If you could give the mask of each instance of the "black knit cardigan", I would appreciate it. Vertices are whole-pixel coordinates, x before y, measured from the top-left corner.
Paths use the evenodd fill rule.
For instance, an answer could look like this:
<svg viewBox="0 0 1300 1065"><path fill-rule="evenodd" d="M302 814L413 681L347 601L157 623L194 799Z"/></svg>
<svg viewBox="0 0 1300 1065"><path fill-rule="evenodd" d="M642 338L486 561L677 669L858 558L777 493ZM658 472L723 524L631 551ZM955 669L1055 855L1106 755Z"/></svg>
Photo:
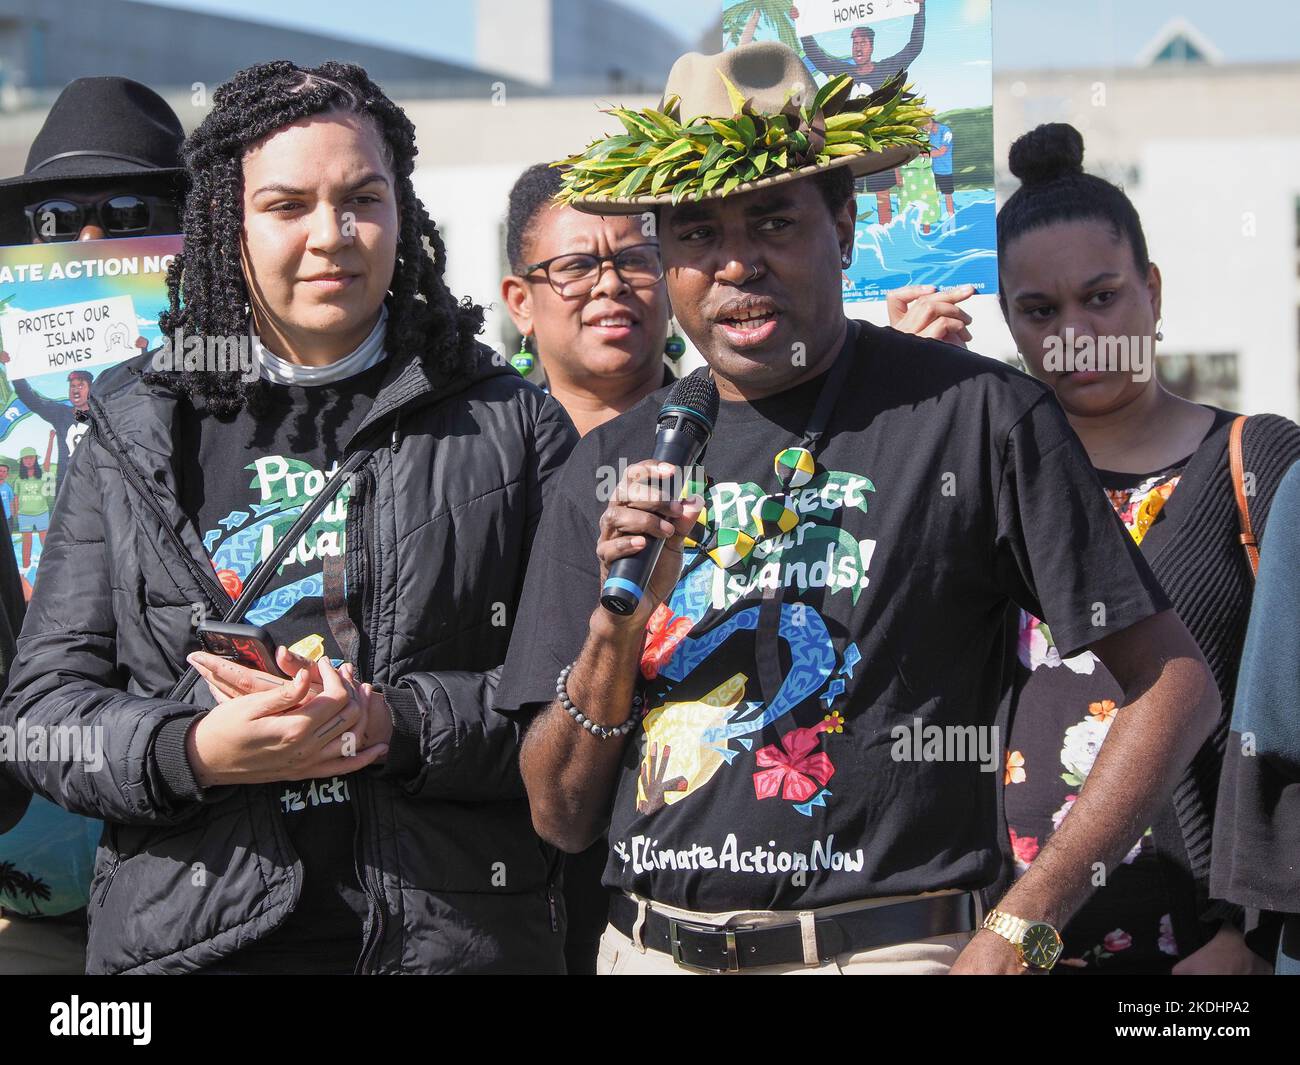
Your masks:
<svg viewBox="0 0 1300 1065"><path fill-rule="evenodd" d="M1213 821L1224 750L1231 719L1237 675L1252 601L1254 583L1247 557L1239 541L1240 525L1227 454L1233 413L1216 409L1216 423L1185 468L1175 490L1139 547L1170 601L1203 653L1220 693L1222 712L1212 735L1201 748L1175 788L1169 805L1152 827L1156 851L1162 855L1171 897L1182 901L1171 915L1176 940L1184 957L1208 941L1223 920L1240 923L1240 908L1208 898ZM1300 459L1300 427L1276 414L1249 417L1243 435L1244 467L1252 525L1257 536L1263 532L1276 488L1291 465Z"/></svg>

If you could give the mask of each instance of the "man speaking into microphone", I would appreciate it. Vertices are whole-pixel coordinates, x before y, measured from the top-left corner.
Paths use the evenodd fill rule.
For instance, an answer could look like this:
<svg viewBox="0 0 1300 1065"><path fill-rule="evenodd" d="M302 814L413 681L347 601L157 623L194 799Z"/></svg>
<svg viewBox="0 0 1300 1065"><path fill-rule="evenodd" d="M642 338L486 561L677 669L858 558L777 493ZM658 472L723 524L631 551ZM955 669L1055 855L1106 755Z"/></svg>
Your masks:
<svg viewBox="0 0 1300 1065"><path fill-rule="evenodd" d="M1056 929L1088 895L1095 862L1118 863L1217 719L1216 691L1200 655L1100 492L1091 466L1047 388L1006 366L956 348L846 319L839 278L853 251L853 178L907 162L924 140L929 113L890 86L864 101L850 101L848 78L818 91L793 51L763 42L714 56L686 55L672 68L662 113L626 123L628 134L567 161L566 198L582 209L604 214L655 212L671 302L721 398L706 448L692 474L655 458L666 389L584 437L568 462L538 532L496 708L529 717L520 762L537 831L562 849L578 852L607 830L611 851L603 882L616 892L598 960L599 972L1021 972L1052 967L1061 949ZM996 712L1015 657L1015 608L1046 619L1062 657L1090 647L1125 687L1126 701L1067 820L996 908L984 914L976 896L999 872ZM662 543L650 574L615 566ZM661 129L691 146L656 150ZM612 499L599 488L626 466Z"/></svg>

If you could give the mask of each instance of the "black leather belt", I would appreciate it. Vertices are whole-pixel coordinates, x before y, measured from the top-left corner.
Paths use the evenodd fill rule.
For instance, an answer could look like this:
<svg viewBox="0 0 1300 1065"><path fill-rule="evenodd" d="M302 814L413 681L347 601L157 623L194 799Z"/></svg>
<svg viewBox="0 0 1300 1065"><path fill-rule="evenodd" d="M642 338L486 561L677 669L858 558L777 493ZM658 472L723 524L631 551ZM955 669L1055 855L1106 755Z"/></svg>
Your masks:
<svg viewBox="0 0 1300 1065"><path fill-rule="evenodd" d="M675 962L683 967L711 972L732 972L762 966L804 964L803 936L800 924L722 927L701 925L668 917L648 906L641 939L646 948L670 954ZM815 919L818 959L824 962L841 954L975 930L977 926L975 897L970 891L898 902ZM621 893L610 900L610 923L630 939L638 913L637 901Z"/></svg>

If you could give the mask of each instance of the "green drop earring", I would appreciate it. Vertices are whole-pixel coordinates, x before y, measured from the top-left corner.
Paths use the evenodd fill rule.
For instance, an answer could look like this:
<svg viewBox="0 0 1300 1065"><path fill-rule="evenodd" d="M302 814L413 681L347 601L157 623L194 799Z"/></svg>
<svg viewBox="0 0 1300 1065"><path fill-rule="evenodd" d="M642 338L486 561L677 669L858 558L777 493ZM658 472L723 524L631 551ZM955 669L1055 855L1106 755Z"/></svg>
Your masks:
<svg viewBox="0 0 1300 1065"><path fill-rule="evenodd" d="M527 376L535 368L535 357L528 349L529 335L522 335L519 350L510 360L513 368L522 376Z"/></svg>
<svg viewBox="0 0 1300 1065"><path fill-rule="evenodd" d="M664 352L667 357L676 363L686 352L686 343L677 330L675 318L670 320L671 332L665 343Z"/></svg>

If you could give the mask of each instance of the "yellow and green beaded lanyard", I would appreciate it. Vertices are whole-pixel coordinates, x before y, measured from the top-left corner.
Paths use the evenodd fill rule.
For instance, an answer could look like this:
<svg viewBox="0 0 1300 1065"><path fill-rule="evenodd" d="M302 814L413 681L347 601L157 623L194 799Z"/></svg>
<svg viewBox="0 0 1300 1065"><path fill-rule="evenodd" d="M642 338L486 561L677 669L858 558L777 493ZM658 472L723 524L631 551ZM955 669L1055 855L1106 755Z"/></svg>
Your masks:
<svg viewBox="0 0 1300 1065"><path fill-rule="evenodd" d="M817 471L816 457L831 416L844 385L856 348L857 324L850 321L848 334L831 368L826 373L811 416L798 445L780 450L774 458L774 471L781 490L760 500L754 516L756 536L737 528L710 528L706 507L686 541L699 549L699 555L682 575L682 581L707 557L726 571L746 564L758 543L790 532L798 526L798 515L788 504L789 495L810 482ZM783 682L778 644L785 585L765 586L756 621L754 673L765 704L774 700ZM708 476L697 466L698 475L686 484L683 495L700 494L708 487Z"/></svg>
<svg viewBox="0 0 1300 1065"><path fill-rule="evenodd" d="M773 464L780 491L762 498L754 513L755 535L738 528L710 527L707 507L701 513L687 540L687 545L697 547L702 557L708 557L722 569L733 569L746 564L758 544L791 531L798 525L798 517L787 501L791 493L807 484L817 472L816 456L847 375L856 345L857 323L850 321L848 335L831 368L827 371L812 413L798 445L781 449L774 458ZM712 483L700 465L683 487L682 498L704 493Z"/></svg>

